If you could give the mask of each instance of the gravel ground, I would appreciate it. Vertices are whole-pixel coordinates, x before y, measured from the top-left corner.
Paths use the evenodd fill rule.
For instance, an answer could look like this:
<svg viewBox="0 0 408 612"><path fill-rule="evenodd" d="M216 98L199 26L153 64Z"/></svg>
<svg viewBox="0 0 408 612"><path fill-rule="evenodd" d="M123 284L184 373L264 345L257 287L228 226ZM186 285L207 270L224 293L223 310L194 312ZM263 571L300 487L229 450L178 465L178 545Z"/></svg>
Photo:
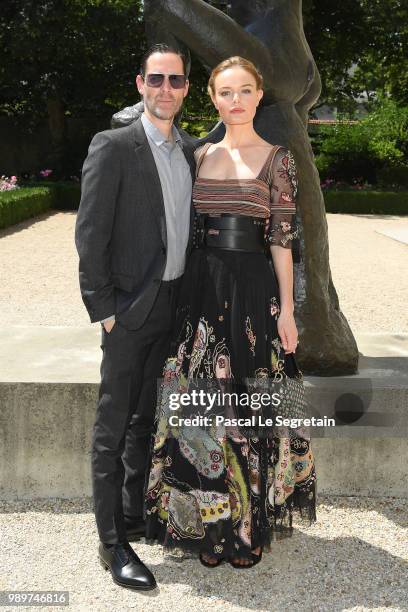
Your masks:
<svg viewBox="0 0 408 612"><path fill-rule="evenodd" d="M81 299L78 284L78 261L74 243L75 212L52 212L24 222L0 232L0 276L6 281L0 284L0 308L3 324L61 325L70 326L88 325L89 320ZM354 332L408 332L408 319L406 315L406 304L408 292L408 274L404 273L408 268L408 245L377 233L380 229L408 227L408 218L389 216L328 214L330 260L333 280L339 296L340 305Z"/></svg>
<svg viewBox="0 0 408 612"><path fill-rule="evenodd" d="M66 590L70 592L70 609L96 612L134 609L145 611L167 612L171 610L270 611L299 610L314 612L408 610L408 509L406 500L390 499L320 496L318 507L318 522L311 527L297 526L292 539L274 543L272 550L255 569L242 571L224 565L214 570L203 568L196 558L177 559L164 555L161 546L135 543L135 549L154 572L159 586L148 594L138 593L116 586L96 561L96 533L90 500L56 500L21 502L0 502L1 566L0 589L41 590Z"/></svg>

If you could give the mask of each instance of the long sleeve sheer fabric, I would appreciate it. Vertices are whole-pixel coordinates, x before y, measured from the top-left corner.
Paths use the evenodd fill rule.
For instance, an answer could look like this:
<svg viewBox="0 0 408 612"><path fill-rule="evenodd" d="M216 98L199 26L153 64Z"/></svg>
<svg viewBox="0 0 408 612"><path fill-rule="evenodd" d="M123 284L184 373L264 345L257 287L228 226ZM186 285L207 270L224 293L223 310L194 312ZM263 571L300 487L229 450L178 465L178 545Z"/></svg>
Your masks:
<svg viewBox="0 0 408 612"><path fill-rule="evenodd" d="M299 236L299 228L296 222L296 200L298 189L297 175L295 162L291 151L285 148L280 148L277 152L271 165L269 180L271 193L271 214L267 224L265 237L268 245L278 245L287 249L291 249L293 240Z"/></svg>

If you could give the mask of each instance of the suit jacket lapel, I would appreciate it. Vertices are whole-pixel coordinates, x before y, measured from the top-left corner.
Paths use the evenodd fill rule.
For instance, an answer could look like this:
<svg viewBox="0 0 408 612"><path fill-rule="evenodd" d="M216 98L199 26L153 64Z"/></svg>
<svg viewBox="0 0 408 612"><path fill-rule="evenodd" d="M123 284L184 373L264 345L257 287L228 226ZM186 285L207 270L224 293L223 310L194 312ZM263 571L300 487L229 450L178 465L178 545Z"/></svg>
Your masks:
<svg viewBox="0 0 408 612"><path fill-rule="evenodd" d="M154 157L140 119L134 123L135 145L135 152L137 156L141 175L150 206L152 207L164 246L167 247L167 231L163 196L159 174L156 165Z"/></svg>

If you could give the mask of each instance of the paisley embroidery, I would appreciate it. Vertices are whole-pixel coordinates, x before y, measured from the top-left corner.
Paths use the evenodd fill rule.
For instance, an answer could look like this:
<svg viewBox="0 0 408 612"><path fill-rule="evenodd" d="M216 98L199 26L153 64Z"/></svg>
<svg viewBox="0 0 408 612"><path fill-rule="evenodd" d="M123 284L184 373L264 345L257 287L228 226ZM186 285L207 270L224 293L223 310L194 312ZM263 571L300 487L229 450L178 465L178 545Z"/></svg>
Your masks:
<svg viewBox="0 0 408 612"><path fill-rule="evenodd" d="M225 343L225 338L215 346L213 354L213 368L216 378L233 378L233 375L231 371L231 363L230 354L228 349Z"/></svg>
<svg viewBox="0 0 408 612"><path fill-rule="evenodd" d="M190 366L188 376L189 378L193 377L199 368L202 360L207 348L213 328L209 326L207 321L202 318L199 323L198 328L197 328L190 360Z"/></svg>
<svg viewBox="0 0 408 612"><path fill-rule="evenodd" d="M249 341L251 353L255 356L255 352L256 336L252 329L251 322L249 317L247 317L245 322L246 324L245 330Z"/></svg>
<svg viewBox="0 0 408 612"><path fill-rule="evenodd" d="M274 296L273 296L270 301L270 308L271 316L273 316L276 321L280 313L280 307L278 303L277 298Z"/></svg>

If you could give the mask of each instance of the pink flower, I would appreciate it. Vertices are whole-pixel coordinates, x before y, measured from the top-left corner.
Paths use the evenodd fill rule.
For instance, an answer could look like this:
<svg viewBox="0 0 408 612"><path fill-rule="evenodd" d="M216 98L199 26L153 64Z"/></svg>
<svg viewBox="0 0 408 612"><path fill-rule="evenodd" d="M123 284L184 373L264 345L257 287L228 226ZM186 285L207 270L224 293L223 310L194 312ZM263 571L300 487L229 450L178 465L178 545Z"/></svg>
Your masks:
<svg viewBox="0 0 408 612"><path fill-rule="evenodd" d="M40 174L43 178L46 178L52 174L52 169L47 169L40 171L39 175Z"/></svg>
<svg viewBox="0 0 408 612"><path fill-rule="evenodd" d="M17 177L15 176L9 178L3 175L0 179L0 191L7 191L12 190L19 189L19 186L15 183L17 183Z"/></svg>

